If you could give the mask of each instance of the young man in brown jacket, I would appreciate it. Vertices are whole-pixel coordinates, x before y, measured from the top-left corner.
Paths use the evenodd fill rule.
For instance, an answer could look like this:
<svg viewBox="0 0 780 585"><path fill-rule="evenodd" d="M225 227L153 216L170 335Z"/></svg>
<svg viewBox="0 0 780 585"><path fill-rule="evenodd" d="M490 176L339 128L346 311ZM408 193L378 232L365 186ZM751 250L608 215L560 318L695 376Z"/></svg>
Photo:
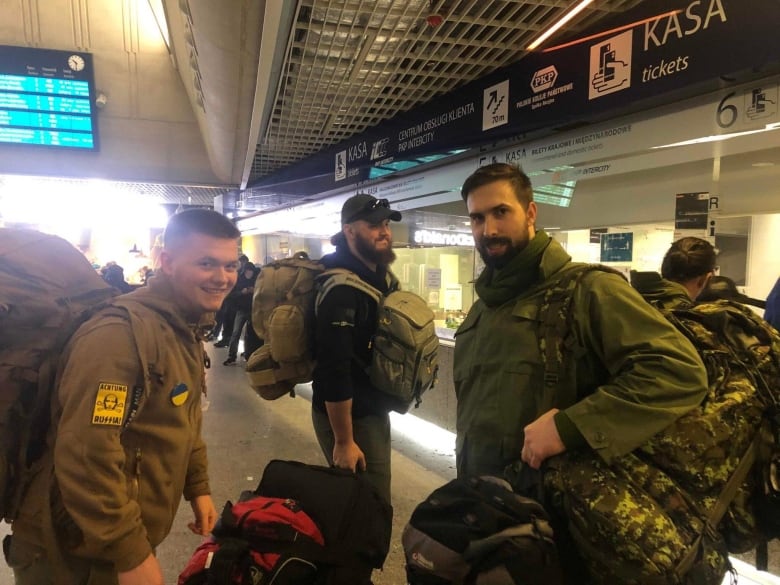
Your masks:
<svg viewBox="0 0 780 585"><path fill-rule="evenodd" d="M26 493L19 518L15 520L8 557L17 585L80 584L162 585L163 574L153 551L168 534L182 496L190 503L195 517L189 528L197 534L208 535L218 517L210 495L205 446L201 437L201 394L205 388L204 353L201 334L237 280L239 230L225 217L210 210L196 209L174 215L164 233L160 267L147 286L125 296L86 322L67 344L60 364L57 389L52 398L52 420L44 466Z"/></svg>

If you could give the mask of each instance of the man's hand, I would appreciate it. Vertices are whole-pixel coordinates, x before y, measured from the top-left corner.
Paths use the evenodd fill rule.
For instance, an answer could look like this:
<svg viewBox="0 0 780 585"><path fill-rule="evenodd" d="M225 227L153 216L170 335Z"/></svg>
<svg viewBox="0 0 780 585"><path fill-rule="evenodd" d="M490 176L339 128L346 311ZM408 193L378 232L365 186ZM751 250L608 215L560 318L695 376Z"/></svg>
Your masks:
<svg viewBox="0 0 780 585"><path fill-rule="evenodd" d="M150 554L141 564L128 571L118 573L118 581L119 585L164 585L164 578L159 563L154 555Z"/></svg>
<svg viewBox="0 0 780 585"><path fill-rule="evenodd" d="M353 441L342 444L336 442L333 452L333 462L336 467L350 470L354 473L358 470L365 471L366 467L366 463L364 454L358 445Z"/></svg>
<svg viewBox="0 0 780 585"><path fill-rule="evenodd" d="M552 409L524 428L525 439L521 454L521 460L534 469L539 469L544 461L549 457L565 452L565 447L554 423L553 417L560 410Z"/></svg>
<svg viewBox="0 0 780 585"><path fill-rule="evenodd" d="M214 506L213 501L210 495L203 495L195 497L191 500L190 504L194 514L194 522L188 524L189 529L194 533L203 536L210 534L217 520L217 512Z"/></svg>

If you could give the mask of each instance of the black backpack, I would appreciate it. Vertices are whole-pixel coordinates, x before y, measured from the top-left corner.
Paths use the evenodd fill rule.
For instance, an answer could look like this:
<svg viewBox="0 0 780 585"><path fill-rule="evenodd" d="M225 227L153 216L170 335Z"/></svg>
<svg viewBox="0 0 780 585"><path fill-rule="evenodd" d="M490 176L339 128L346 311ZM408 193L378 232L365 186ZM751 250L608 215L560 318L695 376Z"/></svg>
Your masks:
<svg viewBox="0 0 780 585"><path fill-rule="evenodd" d="M507 482L497 477L482 476L453 480L432 492L427 499L416 507L403 533L402 539L407 565L407 578L409 585L536 585L556 585L564 582L549 517L538 501L515 494Z"/></svg>
<svg viewBox="0 0 780 585"><path fill-rule="evenodd" d="M376 491L374 487L359 476L347 470L307 464L295 461L272 460L265 469L255 494L273 498L293 498L321 529L325 544L324 551L319 560L321 583L328 585L370 585L372 570L381 568L389 551L392 526L392 507Z"/></svg>

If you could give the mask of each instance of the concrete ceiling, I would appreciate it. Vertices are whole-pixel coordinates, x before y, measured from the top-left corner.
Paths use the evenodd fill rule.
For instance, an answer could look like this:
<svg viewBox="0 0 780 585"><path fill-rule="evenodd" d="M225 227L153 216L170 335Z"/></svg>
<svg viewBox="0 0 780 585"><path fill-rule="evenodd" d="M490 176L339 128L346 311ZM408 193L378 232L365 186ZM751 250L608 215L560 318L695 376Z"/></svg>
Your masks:
<svg viewBox="0 0 780 585"><path fill-rule="evenodd" d="M247 183L343 140L397 114L436 98L492 71L521 59L529 42L577 2L569 0L0 0L0 44L87 51L94 55L97 88L109 98L100 118L101 154L89 164L74 164L60 153L36 155L0 145L0 186L5 174L39 175L76 181L86 178L116 181L126 188L168 203L211 205L215 196L244 189ZM575 31L638 4L639 0L601 0L586 8L568 28ZM170 38L168 47L154 26L154 15L164 13ZM259 210L291 203L271 199L258 202ZM442 17L438 27L428 24L432 14Z"/></svg>

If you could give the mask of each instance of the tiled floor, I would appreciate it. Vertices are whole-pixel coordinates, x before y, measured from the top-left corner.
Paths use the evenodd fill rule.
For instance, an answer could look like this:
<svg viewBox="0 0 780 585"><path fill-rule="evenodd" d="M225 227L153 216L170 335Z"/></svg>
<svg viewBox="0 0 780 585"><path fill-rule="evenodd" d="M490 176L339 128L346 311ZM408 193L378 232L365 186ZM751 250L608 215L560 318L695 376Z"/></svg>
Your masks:
<svg viewBox="0 0 780 585"><path fill-rule="evenodd" d="M227 351L209 345L213 366L208 374L209 406L204 415L204 434L209 450L210 472L215 503L220 507L229 499L235 499L241 491L256 487L264 467L270 459L291 459L320 464L325 463L311 428L309 401L303 395L293 399L285 397L273 402L262 401L247 385L242 362L229 366L221 366ZM400 544L400 534L413 509L428 493L454 476L452 444L445 433L444 446L435 430L420 428L404 433L394 418L393 443L393 491L394 521L392 546L383 571L374 574L375 585L401 585L405 584L403 554ZM167 584L176 584L179 573L200 541L191 534L186 526L190 518L189 506L182 505L170 536L157 551L164 569ZM738 564L739 585L780 585L780 578L758 573L748 564ZM780 547L773 546L770 550L770 561L776 573L780 566ZM0 584L13 583L13 577L4 563L0 563ZM9 529L4 523L0 528L0 536Z"/></svg>

